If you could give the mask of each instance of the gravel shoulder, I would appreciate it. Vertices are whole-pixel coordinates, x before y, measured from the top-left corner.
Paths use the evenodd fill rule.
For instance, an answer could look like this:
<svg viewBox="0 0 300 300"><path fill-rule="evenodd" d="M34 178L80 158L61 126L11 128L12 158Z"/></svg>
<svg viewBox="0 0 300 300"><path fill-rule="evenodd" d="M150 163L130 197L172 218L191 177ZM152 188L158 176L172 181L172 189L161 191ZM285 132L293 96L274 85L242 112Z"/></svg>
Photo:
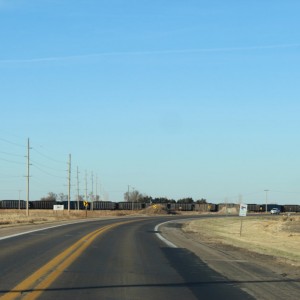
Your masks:
<svg viewBox="0 0 300 300"><path fill-rule="evenodd" d="M248 249L224 243L220 240L210 238L209 235L202 235L197 232L190 232L182 229L186 226L184 221L177 221L175 222L167 223L160 227L159 229L164 237L179 247L188 249L195 254L210 267L234 283L239 285L243 290L257 299L264 299L268 300L273 299L299 299L300 289L300 268L276 259L274 256L250 251Z"/></svg>

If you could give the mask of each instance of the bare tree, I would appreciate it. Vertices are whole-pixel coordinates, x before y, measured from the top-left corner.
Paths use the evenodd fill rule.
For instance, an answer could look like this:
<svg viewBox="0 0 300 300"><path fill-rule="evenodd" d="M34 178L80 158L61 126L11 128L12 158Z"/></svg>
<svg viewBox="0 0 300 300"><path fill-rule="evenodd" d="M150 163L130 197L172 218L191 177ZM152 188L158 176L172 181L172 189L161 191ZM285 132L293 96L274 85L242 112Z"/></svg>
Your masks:
<svg viewBox="0 0 300 300"><path fill-rule="evenodd" d="M144 202L144 197L139 191L136 190L129 192L129 195L128 192L124 193L124 201L133 202Z"/></svg>
<svg viewBox="0 0 300 300"><path fill-rule="evenodd" d="M60 193L58 196L60 201L67 201L68 199L68 195L63 194L65 193Z"/></svg>
<svg viewBox="0 0 300 300"><path fill-rule="evenodd" d="M41 198L41 201L56 201L57 199L57 194L53 193L54 192L50 192L49 191L48 196L44 197Z"/></svg>

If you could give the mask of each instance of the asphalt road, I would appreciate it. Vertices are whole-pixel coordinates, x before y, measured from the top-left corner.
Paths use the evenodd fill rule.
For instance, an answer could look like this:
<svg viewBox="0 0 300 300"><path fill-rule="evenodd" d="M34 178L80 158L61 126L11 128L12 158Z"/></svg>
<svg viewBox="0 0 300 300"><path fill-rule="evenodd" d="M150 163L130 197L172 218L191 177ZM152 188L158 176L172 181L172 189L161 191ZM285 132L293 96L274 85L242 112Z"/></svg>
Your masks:
<svg viewBox="0 0 300 300"><path fill-rule="evenodd" d="M0 240L0 299L81 299L131 299L156 299L179 299L244 299L253 299L234 284L211 269L197 256L183 248L171 248L158 239L154 231L155 225L170 219L170 217L160 217L158 218L105 220L79 223L26 234L7 239Z"/></svg>

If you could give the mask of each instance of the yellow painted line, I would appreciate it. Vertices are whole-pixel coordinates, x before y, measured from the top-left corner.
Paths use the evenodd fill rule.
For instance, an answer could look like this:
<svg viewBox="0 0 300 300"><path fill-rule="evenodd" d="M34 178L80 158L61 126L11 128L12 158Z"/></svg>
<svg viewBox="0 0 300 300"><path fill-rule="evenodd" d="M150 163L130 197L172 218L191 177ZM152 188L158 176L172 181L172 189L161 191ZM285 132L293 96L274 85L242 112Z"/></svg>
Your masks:
<svg viewBox="0 0 300 300"><path fill-rule="evenodd" d="M119 222L114 224L108 225L90 233L79 240L60 254L47 263L39 269L16 286L10 291L1 297L0 298L2 300L11 300L19 298L26 300L34 300L50 286L66 268L70 266L86 249L98 236L109 230L113 228L124 224L134 222L138 220L133 221Z"/></svg>

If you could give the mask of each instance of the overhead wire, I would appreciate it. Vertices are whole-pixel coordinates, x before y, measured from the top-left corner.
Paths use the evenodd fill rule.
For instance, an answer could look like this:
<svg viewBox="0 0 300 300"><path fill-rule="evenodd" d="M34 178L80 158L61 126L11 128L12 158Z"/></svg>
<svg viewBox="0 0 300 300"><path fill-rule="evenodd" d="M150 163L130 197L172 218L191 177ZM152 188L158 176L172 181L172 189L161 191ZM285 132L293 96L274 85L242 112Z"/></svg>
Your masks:
<svg viewBox="0 0 300 300"><path fill-rule="evenodd" d="M3 141L9 144L20 147L25 148L27 147L18 143L13 142L3 138L0 138L0 141Z"/></svg>
<svg viewBox="0 0 300 300"><path fill-rule="evenodd" d="M31 174L29 175L31 179L35 184L37 183L41 186L47 186L47 183L43 182L43 180L37 180L36 176L32 175L32 170L34 173L34 170L38 171L49 176L60 179L67 179L67 174L64 176L58 175L46 170L51 170L60 173L64 172L68 172L67 168L68 162L57 159L45 154L39 150L35 147L30 147L30 150L49 161L54 162L60 164L64 164L64 168L59 169L52 166L48 166L47 163L40 163L38 158L33 160L30 156L30 162L25 162L27 161L22 162L12 159L8 159L4 157L0 157L0 160L10 163L17 164L25 166L29 163L31 167ZM0 137L0 141L10 145L16 146L25 149L29 147L26 145L22 145L19 143L14 142L10 140ZM20 157L27 157L26 155L22 155L12 152L4 151L0 151L0 154L3 154L3 156ZM3 178L7 179L27 177L27 176L2 176L0 178ZM71 172L71 177L75 178L77 174L74 168ZM62 183L61 187L64 185ZM53 188L55 187L50 187Z"/></svg>
<svg viewBox="0 0 300 300"><path fill-rule="evenodd" d="M45 158L47 158L49 160L59 163L65 163L65 161L61 161L53 158L49 156L44 154L38 150L34 147L30 148L35 151L37 153Z"/></svg>
<svg viewBox="0 0 300 300"><path fill-rule="evenodd" d="M64 172L67 170L58 169L50 167L47 166L36 161L31 159L31 161L34 165L38 165L38 166L50 169L54 171L60 172Z"/></svg>
<svg viewBox="0 0 300 300"><path fill-rule="evenodd" d="M64 178L65 180L66 177L55 175L48 172L42 169L36 165L32 164L33 168L34 167L43 173L48 175L49 176L55 177L58 178Z"/></svg>
<svg viewBox="0 0 300 300"><path fill-rule="evenodd" d="M24 157L24 155L17 154L1 151L0 152L2 154L3 154L16 157Z"/></svg>
<svg viewBox="0 0 300 300"><path fill-rule="evenodd" d="M1 158L0 159L0 160L5 161L11 163L23 165L25 165L25 162L21 163L21 162L14 161Z"/></svg>

